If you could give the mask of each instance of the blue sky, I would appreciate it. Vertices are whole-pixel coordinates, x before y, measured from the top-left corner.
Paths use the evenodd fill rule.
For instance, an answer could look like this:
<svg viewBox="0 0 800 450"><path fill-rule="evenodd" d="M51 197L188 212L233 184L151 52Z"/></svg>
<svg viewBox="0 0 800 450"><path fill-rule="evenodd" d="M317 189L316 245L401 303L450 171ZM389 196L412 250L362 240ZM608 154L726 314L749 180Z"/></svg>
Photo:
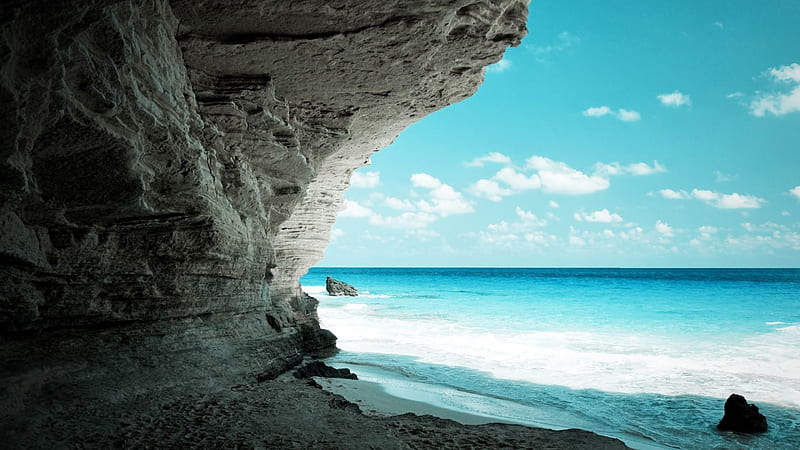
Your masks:
<svg viewBox="0 0 800 450"><path fill-rule="evenodd" d="M319 266L518 266L541 267L600 266L643 267L800 267L800 1L532 1L527 38L487 70L485 82L473 97L437 112L406 129L391 146L372 156L372 164L357 170L332 233L332 240Z"/></svg>

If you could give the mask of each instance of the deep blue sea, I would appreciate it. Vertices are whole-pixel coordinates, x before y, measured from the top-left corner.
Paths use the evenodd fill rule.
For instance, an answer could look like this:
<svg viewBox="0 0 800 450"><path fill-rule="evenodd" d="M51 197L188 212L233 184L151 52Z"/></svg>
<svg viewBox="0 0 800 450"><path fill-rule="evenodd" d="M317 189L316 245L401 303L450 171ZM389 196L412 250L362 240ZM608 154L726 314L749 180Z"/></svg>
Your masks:
<svg viewBox="0 0 800 450"><path fill-rule="evenodd" d="M351 367L362 379L381 383L391 393L508 421L553 428L581 428L620 438L633 447L800 449L800 269L538 269L500 268L313 268L300 280L306 291L320 300L319 313L322 325L337 334L342 351L330 361L333 365ZM734 392L743 395L765 413L771 429L766 434L749 436L718 432L715 427L721 417L725 397ZM328 297L323 287L327 275L358 287L359 297Z"/></svg>

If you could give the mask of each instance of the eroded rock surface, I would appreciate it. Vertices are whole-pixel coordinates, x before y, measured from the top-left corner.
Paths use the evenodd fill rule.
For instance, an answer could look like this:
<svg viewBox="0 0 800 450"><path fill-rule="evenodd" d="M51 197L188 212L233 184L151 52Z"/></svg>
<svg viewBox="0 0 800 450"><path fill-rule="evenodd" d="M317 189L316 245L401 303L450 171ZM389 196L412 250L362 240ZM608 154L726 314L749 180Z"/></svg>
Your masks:
<svg viewBox="0 0 800 450"><path fill-rule="evenodd" d="M351 285L338 280L336 280L331 277L326 277L326 289L327 293L331 296L358 296L358 289Z"/></svg>
<svg viewBox="0 0 800 450"><path fill-rule="evenodd" d="M335 0L223 1L41 0L5 2L0 13L0 302L0 401L8 414L25 414L34 399L47 399L48 386L57 386L63 395L105 396L114 389L87 388L129 379L118 395L144 395L159 384L136 385L136 370L158 370L151 378L172 386L205 376L276 374L298 363L304 355L323 355L335 349L335 336L319 328L315 300L302 293L297 279L320 258L352 171L367 163L370 154L386 146L405 127L433 111L471 95L482 80L484 66L499 60L506 46L518 44L525 32L526 0L443 1Z"/></svg>

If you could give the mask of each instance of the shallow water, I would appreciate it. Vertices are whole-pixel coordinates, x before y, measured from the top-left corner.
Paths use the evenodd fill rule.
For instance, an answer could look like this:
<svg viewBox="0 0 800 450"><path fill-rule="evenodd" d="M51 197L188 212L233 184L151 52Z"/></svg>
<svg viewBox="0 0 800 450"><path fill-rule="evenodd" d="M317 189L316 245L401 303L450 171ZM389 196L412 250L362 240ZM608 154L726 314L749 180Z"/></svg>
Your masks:
<svg viewBox="0 0 800 450"><path fill-rule="evenodd" d="M307 292L321 300L319 312L323 326L337 334L342 352L333 361L377 370L374 381L397 386L398 378L473 394L462 408L481 408L481 414L500 417L512 410L506 402L499 407L489 399L503 399L529 412L507 420L559 428L578 427L621 438L638 447L643 441L683 448L800 448L800 321L800 270L540 269L313 269L301 280ZM766 435L751 437L715 431L725 398L734 391L757 403L767 416L771 427ZM363 295L353 298L327 297L322 286L327 275L358 286ZM538 411L531 420L530 407Z"/></svg>

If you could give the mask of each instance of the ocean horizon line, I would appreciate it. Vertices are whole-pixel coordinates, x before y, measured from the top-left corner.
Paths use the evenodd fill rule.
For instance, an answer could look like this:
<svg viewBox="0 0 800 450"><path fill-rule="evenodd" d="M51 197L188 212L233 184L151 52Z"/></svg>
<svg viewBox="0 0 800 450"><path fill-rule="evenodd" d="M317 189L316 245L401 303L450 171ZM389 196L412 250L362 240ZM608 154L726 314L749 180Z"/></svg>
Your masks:
<svg viewBox="0 0 800 450"><path fill-rule="evenodd" d="M585 269L605 269L618 270L622 269L643 270L800 270L800 266L775 266L741 267L737 266L728 267L710 266L706 267L664 266L655 267L641 266L437 266L386 266L354 265L352 266L313 266L314 269Z"/></svg>

